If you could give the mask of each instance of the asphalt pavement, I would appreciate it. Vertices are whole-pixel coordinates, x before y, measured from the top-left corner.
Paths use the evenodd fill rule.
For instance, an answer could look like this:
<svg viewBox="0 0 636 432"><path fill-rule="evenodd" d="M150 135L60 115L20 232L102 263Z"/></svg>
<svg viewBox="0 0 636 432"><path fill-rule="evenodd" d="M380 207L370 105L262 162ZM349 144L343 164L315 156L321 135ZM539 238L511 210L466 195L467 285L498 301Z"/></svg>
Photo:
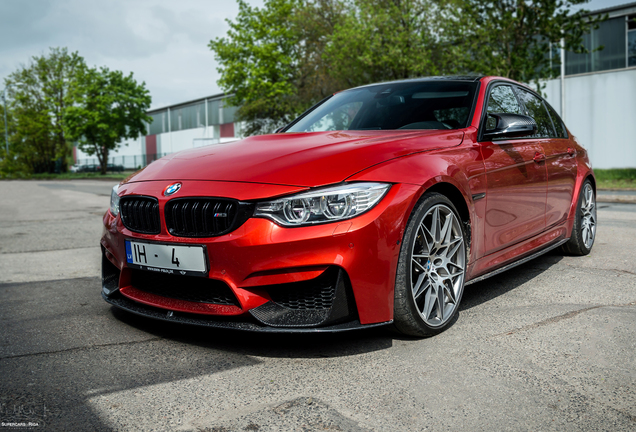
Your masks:
<svg viewBox="0 0 636 432"><path fill-rule="evenodd" d="M0 190L0 400L0 419L3 429L17 423L34 423L33 430L210 431L421 431L429 430L507 431L636 431L636 223L636 204L598 203L598 235L592 253L586 257L569 257L553 252L495 277L467 287L457 321L446 332L428 339L403 338L383 329L328 335L263 335L196 328L152 321L113 309L101 299L99 278L101 218L108 205L112 183L99 181L3 181Z"/></svg>

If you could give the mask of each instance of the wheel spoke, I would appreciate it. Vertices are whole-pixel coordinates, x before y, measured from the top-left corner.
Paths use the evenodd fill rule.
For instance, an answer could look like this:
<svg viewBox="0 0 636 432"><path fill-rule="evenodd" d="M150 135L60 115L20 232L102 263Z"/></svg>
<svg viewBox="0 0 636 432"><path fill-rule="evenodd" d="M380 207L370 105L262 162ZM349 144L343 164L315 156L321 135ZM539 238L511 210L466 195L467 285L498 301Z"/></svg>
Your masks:
<svg viewBox="0 0 636 432"><path fill-rule="evenodd" d="M445 291L444 287L438 286L437 289L437 299L438 309L437 314L440 321L443 321L444 317L445 303L445 296L444 291Z"/></svg>
<svg viewBox="0 0 636 432"><path fill-rule="evenodd" d="M452 213L447 216L447 217L442 228L441 227L440 238L440 242L445 246L449 244L450 240L452 221L453 223L453 218Z"/></svg>
<svg viewBox="0 0 636 432"><path fill-rule="evenodd" d="M417 300L421 295L424 292L430 287L431 283L429 279L423 274L422 274L418 280L417 285L413 288L414 298Z"/></svg>
<svg viewBox="0 0 636 432"><path fill-rule="evenodd" d="M429 320L432 309L435 301L433 297L434 296L433 291L431 288L430 290L426 291L424 308L423 309L423 315L425 319L425 320Z"/></svg>
<svg viewBox="0 0 636 432"><path fill-rule="evenodd" d="M456 299L454 291L451 286L450 290L449 288L445 286L445 288L444 288L449 300L449 303L456 304Z"/></svg>
<svg viewBox="0 0 636 432"><path fill-rule="evenodd" d="M427 227L423 225L423 222L420 226L421 232L422 230L422 235L427 248L426 252L430 253L432 246L435 242L434 237ZM427 233L428 235L433 240L430 244L427 237Z"/></svg>
<svg viewBox="0 0 636 432"><path fill-rule="evenodd" d="M459 269L463 272L464 268L463 266L452 262L453 261L449 261L447 264L447 265L451 265Z"/></svg>
<svg viewBox="0 0 636 432"><path fill-rule="evenodd" d="M433 230L434 235L433 238L433 242L436 243L440 242L441 238L441 234L440 232L441 228L439 214L439 208L435 206L434 212L432 218L432 222L431 227Z"/></svg>
<svg viewBox="0 0 636 432"><path fill-rule="evenodd" d="M420 263L415 259L412 259L412 261L418 268L424 272L426 272L426 268Z"/></svg>
<svg viewBox="0 0 636 432"><path fill-rule="evenodd" d="M463 240L461 237L453 240L448 249L446 253L446 257L450 259L454 256L458 249L462 246Z"/></svg>

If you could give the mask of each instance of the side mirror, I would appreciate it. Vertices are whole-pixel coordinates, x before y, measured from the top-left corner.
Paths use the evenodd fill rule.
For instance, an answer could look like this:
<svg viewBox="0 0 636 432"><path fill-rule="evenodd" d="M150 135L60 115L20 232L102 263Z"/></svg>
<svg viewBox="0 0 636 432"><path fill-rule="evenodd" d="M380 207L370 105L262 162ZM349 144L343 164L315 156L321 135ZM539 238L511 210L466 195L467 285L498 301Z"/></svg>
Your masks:
<svg viewBox="0 0 636 432"><path fill-rule="evenodd" d="M537 124L531 117L523 115L507 113L488 113L486 120L486 129L484 135L484 139L491 140L495 139L510 138L529 136L536 134L538 130Z"/></svg>

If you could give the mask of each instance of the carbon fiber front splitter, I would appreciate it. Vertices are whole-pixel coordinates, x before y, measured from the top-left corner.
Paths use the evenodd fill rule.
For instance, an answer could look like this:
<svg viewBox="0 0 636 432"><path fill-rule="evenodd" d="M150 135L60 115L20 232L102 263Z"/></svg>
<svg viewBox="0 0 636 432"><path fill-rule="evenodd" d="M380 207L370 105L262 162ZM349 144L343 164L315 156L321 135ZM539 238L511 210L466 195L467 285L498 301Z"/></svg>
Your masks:
<svg viewBox="0 0 636 432"><path fill-rule="evenodd" d="M118 308L134 314L150 318L171 322L213 328L226 329L256 332L279 333L331 333L370 328L379 327L391 324L393 321L363 325L357 319L352 321L331 325L319 327L303 327L299 328L287 327L274 327L261 325L255 322L235 319L230 317L217 318L193 314L189 314L169 311L144 305L128 299L117 292L110 296L106 296L102 291L102 297L110 304Z"/></svg>

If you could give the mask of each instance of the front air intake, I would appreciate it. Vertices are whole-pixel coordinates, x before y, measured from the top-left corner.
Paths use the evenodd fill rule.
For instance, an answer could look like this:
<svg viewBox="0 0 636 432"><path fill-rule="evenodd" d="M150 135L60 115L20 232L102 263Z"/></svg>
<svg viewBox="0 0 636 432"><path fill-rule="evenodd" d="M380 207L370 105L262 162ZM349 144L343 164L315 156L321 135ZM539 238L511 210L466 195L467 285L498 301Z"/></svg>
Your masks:
<svg viewBox="0 0 636 432"><path fill-rule="evenodd" d="M126 228L131 231L146 234L159 234L161 230L159 208L158 200L152 197L136 196L123 196L120 201L120 211L122 222Z"/></svg>

